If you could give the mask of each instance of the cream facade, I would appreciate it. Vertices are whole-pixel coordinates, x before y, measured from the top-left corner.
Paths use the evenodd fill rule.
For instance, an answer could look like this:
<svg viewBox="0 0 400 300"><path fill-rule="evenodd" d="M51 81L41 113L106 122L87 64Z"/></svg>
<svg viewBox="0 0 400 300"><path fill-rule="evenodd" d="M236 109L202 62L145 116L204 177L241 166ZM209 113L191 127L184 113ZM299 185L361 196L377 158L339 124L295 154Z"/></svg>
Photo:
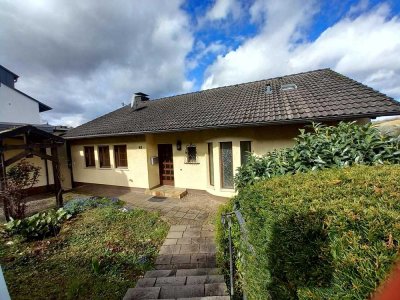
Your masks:
<svg viewBox="0 0 400 300"><path fill-rule="evenodd" d="M183 132L161 133L115 137L91 138L74 140L70 141L71 149L73 178L75 182L90 183L149 189L162 185L160 162L155 160L163 155L159 151L159 145L171 145L172 149L173 173L173 186L182 188L204 190L218 196L232 196L235 192L233 187L225 188L224 183L221 142L231 147L231 158L232 174L241 164L241 142L251 142L251 152L257 155L263 155L273 150L293 146L293 139L299 132L299 125L281 126L247 127L224 129L215 129ZM114 145L126 145L128 162L128 166L123 168L115 167L114 150ZM110 167L101 169L99 159L99 146L109 146L110 158ZM86 167L84 147L94 147L95 166ZM188 161L187 146L195 148L196 156L195 161ZM214 178L213 183L210 177Z"/></svg>

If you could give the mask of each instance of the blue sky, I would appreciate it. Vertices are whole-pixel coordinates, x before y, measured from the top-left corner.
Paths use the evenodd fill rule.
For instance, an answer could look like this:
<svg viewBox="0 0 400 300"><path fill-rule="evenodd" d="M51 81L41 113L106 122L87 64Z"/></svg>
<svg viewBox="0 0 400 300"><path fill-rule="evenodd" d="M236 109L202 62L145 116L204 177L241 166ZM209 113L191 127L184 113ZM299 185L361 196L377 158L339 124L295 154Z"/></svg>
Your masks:
<svg viewBox="0 0 400 300"><path fill-rule="evenodd" d="M192 26L196 28L194 32L194 36L197 43L203 43L207 45L217 42L226 47L219 52L210 52L205 56L203 56L201 61L197 67L188 70L187 77L195 82L194 89L199 91L204 80L204 75L207 68L216 59L218 55L224 55L231 50L235 50L245 40L256 35L262 29L262 25L249 21L250 17L249 11L252 1L237 1L241 6L241 16L235 19L229 14L226 19L215 22L210 22L206 25L201 25L202 19L213 7L217 1L200 1L188 1L184 3L182 7L191 17ZM355 19L364 13L383 5L387 5L391 8L388 17L397 17L400 13L400 1L377 1L333 0L331 1L318 1L313 3L318 7L318 11L314 14L308 26L305 30L305 36L301 38L311 42L316 40L323 32L343 19L348 17ZM188 60L192 59L199 54L199 47L195 46L188 55ZM360 6L360 9L351 13L352 8Z"/></svg>
<svg viewBox="0 0 400 300"><path fill-rule="evenodd" d="M357 1L341 0L322 1L314 0L210 0L205 1L163 0L122 0L108 1L86 0L0 0L0 46L0 63L21 76L16 87L54 108L42 115L44 122L75 126L118 108L124 103L129 103L134 92L143 91L153 99L160 97L328 67L383 92L396 99L400 99L400 1L361 0Z"/></svg>

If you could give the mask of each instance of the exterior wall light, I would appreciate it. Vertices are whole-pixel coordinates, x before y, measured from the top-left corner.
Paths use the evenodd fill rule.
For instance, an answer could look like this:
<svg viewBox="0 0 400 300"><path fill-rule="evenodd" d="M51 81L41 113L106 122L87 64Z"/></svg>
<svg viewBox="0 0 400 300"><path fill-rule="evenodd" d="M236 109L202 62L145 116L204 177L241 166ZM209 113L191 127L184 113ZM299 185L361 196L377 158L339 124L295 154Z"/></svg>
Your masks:
<svg viewBox="0 0 400 300"><path fill-rule="evenodd" d="M182 144L181 140L177 140L176 147L177 150L180 151L182 150Z"/></svg>

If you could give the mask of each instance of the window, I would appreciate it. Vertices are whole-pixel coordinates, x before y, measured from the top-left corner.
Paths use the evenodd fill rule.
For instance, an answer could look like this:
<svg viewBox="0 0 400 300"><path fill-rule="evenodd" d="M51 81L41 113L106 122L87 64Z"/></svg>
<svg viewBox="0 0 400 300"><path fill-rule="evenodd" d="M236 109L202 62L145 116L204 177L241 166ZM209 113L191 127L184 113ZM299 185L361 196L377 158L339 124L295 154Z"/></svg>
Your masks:
<svg viewBox="0 0 400 300"><path fill-rule="evenodd" d="M221 142L220 145L220 154L221 174L222 188L232 189L234 188L233 169L232 145L232 142Z"/></svg>
<svg viewBox="0 0 400 300"><path fill-rule="evenodd" d="M95 167L95 163L94 148L93 146L86 146L84 147L85 163L86 167Z"/></svg>
<svg viewBox="0 0 400 300"><path fill-rule="evenodd" d="M292 83L288 83L290 84L285 84L281 85L281 90L284 91L288 91L295 90L297 89L297 85Z"/></svg>
<svg viewBox="0 0 400 300"><path fill-rule="evenodd" d="M126 168L128 167L127 156L127 152L126 145L115 145L114 148L115 166L117 168Z"/></svg>
<svg viewBox="0 0 400 300"><path fill-rule="evenodd" d="M100 168L109 168L111 167L110 160L109 150L109 146L99 146L98 148L99 160Z"/></svg>
<svg viewBox="0 0 400 300"><path fill-rule="evenodd" d="M243 165L247 163L249 156L250 158L251 152L251 142L249 141L240 141L240 147L241 161L241 165Z"/></svg>
<svg viewBox="0 0 400 300"><path fill-rule="evenodd" d="M213 143L208 143L208 154L209 162L209 184L212 186L214 186L214 167L213 150Z"/></svg>
<svg viewBox="0 0 400 300"><path fill-rule="evenodd" d="M196 146L194 145L188 145L186 148L186 163L197 163L197 153Z"/></svg>

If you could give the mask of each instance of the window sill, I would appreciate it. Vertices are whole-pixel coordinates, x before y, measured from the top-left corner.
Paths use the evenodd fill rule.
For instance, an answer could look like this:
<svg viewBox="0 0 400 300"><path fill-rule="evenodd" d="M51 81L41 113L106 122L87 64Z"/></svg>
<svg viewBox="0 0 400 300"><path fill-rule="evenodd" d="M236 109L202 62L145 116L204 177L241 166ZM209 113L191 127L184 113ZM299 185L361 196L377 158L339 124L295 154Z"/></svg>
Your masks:
<svg viewBox="0 0 400 300"><path fill-rule="evenodd" d="M184 164L190 164L197 165L201 163L199 162L184 162Z"/></svg>
<svg viewBox="0 0 400 300"><path fill-rule="evenodd" d="M223 192L231 192L236 190L233 188L221 188L220 191Z"/></svg>
<svg viewBox="0 0 400 300"><path fill-rule="evenodd" d="M98 169L103 170L112 170L112 168L110 167L101 167Z"/></svg>
<svg viewBox="0 0 400 300"><path fill-rule="evenodd" d="M83 168L88 169L96 169L96 167L94 166L86 166Z"/></svg>
<svg viewBox="0 0 400 300"><path fill-rule="evenodd" d="M127 167L118 167L114 168L117 170L122 170L127 171L130 169Z"/></svg>

